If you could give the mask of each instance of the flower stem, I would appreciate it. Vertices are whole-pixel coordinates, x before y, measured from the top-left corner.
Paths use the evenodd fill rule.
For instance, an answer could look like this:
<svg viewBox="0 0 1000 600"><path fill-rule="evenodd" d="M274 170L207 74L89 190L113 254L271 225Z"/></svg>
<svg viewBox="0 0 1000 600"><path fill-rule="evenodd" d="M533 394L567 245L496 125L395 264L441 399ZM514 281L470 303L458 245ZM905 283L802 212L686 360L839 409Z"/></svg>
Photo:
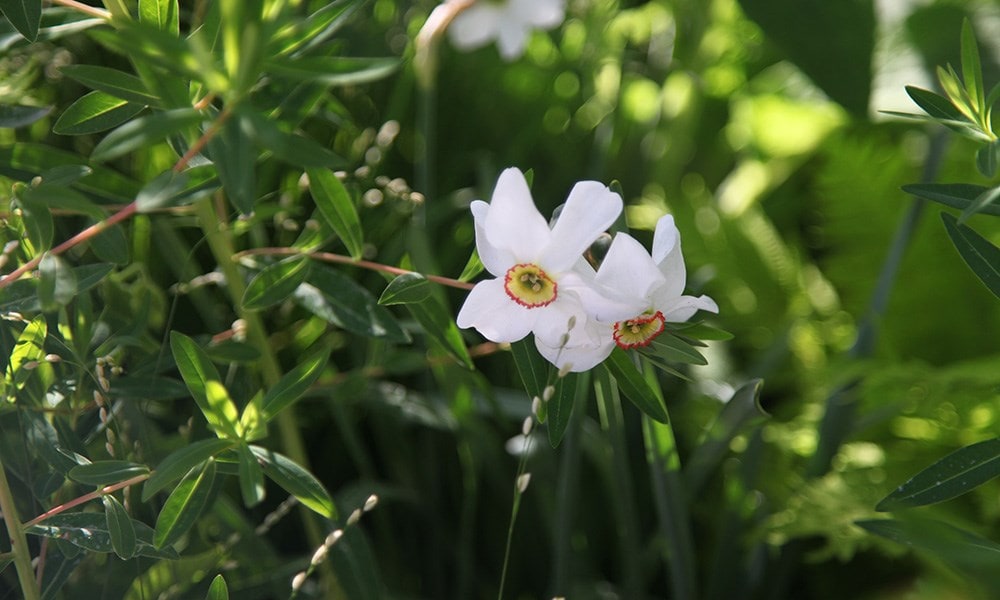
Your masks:
<svg viewBox="0 0 1000 600"><path fill-rule="evenodd" d="M119 490L147 480L153 473L145 473L115 484L110 485L84 495L52 508L24 524L25 528L38 524L48 518L91 500L99 498Z"/></svg>
<svg viewBox="0 0 1000 600"><path fill-rule="evenodd" d="M35 579L24 529L20 523L13 496L11 492L2 461L0 456L0 507L11 543L11 549L21 590L24 600L39 600L40 596L39 586Z"/></svg>
<svg viewBox="0 0 1000 600"><path fill-rule="evenodd" d="M91 6L75 0L51 0L52 4L61 5L76 10L80 12L100 19L109 20L112 16L110 12L106 10Z"/></svg>

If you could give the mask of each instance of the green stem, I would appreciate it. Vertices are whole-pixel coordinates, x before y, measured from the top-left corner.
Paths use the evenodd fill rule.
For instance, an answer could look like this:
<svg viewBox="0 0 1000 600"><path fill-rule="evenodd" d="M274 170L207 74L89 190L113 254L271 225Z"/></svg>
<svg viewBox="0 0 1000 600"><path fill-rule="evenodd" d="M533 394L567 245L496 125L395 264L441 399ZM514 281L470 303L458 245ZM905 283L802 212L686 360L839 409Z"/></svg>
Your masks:
<svg viewBox="0 0 1000 600"><path fill-rule="evenodd" d="M247 340L261 355L259 364L264 383L269 388L275 386L283 375L262 321L257 312L245 310L241 304L245 289L244 279L234 259L235 253L230 231L224 219L217 214L210 197L198 202L196 208L199 221L211 251L225 279L230 298L239 317L245 321L247 329ZM290 458L304 468L310 470L307 453L296 423L294 406L276 415L283 449ZM307 508L299 507L309 543L314 549L323 543L324 537Z"/></svg>
<svg viewBox="0 0 1000 600"><path fill-rule="evenodd" d="M581 459L579 439L581 434L583 416L586 412L586 404L589 397L589 373L583 373L578 383L573 409L563 440L556 487L556 510L553 518L554 544L552 566L552 597L566 597L568 593L569 572L572 555L571 539L573 521L579 499L576 495L578 489Z"/></svg>
<svg viewBox="0 0 1000 600"><path fill-rule="evenodd" d="M11 542L11 551L14 559L16 570L24 600L40 600L40 592L31 563L31 559L24 530L20 523L13 496L11 492L2 461L0 459L0 507Z"/></svg>

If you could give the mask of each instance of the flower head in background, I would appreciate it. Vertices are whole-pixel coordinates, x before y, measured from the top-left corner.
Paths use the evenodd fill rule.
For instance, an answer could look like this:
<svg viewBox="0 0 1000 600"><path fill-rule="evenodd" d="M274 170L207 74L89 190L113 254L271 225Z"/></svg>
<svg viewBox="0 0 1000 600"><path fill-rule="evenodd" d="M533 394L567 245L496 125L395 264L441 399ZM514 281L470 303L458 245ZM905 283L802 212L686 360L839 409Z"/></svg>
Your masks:
<svg viewBox="0 0 1000 600"><path fill-rule="evenodd" d="M457 317L458 327L476 329L485 337L495 342L515 342L534 332L535 337L551 345L578 343L575 335L594 314L609 319L622 318L631 313L631 306L609 299L594 290L593 284L574 268L589 245L616 220L623 207L621 198L602 184L592 181L579 182L574 186L556 223L551 228L535 206L523 174L514 167L503 171L499 177L490 204L476 199L470 207L474 217L477 249L484 268L496 278L479 282L469 294Z"/></svg>
<svg viewBox="0 0 1000 600"><path fill-rule="evenodd" d="M523 54L532 29L548 30L555 27L563 22L565 14L565 0L478 0L458 14L448 28L449 35L453 44L458 48L464 50L476 49L495 40L502 58L507 61L515 60Z"/></svg>
<svg viewBox="0 0 1000 600"><path fill-rule="evenodd" d="M536 337L536 346L545 358L560 368L568 365L571 371L585 371L597 365L610 355L616 345L626 350L648 346L665 331L667 323L680 323L688 320L699 310L718 313L718 305L708 296L683 296L686 278L679 233L671 216L667 214L657 222L651 255L640 243L626 233L618 233L594 277L594 283L608 295L622 304L631 303L632 311L628 317L615 320L594 318L583 325L584 334L559 345Z"/></svg>

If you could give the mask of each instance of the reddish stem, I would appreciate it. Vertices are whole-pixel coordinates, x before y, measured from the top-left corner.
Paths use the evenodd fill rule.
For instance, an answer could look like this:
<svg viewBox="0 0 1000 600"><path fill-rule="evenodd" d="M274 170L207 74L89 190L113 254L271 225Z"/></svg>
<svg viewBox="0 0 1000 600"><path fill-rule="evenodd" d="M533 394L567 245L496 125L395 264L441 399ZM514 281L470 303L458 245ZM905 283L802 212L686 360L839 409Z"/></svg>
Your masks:
<svg viewBox="0 0 1000 600"><path fill-rule="evenodd" d="M106 486L98 490L84 495L52 508L44 513L25 523L22 527L27 528L37 524L52 516L89 501L141 482L149 478L152 473L146 473L112 485Z"/></svg>

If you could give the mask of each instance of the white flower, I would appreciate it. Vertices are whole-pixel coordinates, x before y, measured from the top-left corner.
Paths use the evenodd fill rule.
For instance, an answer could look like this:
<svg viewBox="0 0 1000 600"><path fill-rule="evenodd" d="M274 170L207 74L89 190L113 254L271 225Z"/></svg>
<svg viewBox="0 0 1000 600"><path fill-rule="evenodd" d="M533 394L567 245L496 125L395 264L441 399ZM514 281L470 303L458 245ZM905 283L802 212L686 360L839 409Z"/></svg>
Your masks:
<svg viewBox="0 0 1000 600"><path fill-rule="evenodd" d="M493 342L515 342L534 332L536 338L558 347L567 336L576 345L575 332L581 331L589 316L596 315L609 320L632 314L629 306L607 300L574 268L583 253L598 236L614 222L622 209L622 199L601 183L593 181L579 182L574 186L556 223L551 229L535 206L523 174L513 167L503 171L499 177L490 204L476 199L470 207L474 217L477 249L484 268L497 278L480 281L470 293L457 316L458 327L473 327Z"/></svg>
<svg viewBox="0 0 1000 600"><path fill-rule="evenodd" d="M678 231L671 216L667 214L658 221L654 235L652 255L646 252L642 245L628 234L620 233L616 235L609 250L595 276L595 283L609 294L614 294L623 303L631 302L633 307L630 317L614 321L600 318L589 321L584 325L582 334L564 344L551 344L550 340L536 339L536 346L545 358L560 368L569 363L573 371L587 371L607 358L616 345L624 349L629 349L647 346L664 331L666 323L685 322L699 310L718 313L718 305L708 296L695 297L682 295L686 282L686 276Z"/></svg>
<svg viewBox="0 0 1000 600"><path fill-rule="evenodd" d="M452 43L461 50L469 50L478 48L496 40L499 51L504 60L510 61L520 57L525 49L531 29L550 29L559 25L564 20L565 0L477 0L474 4L457 15L448 29Z"/></svg>

